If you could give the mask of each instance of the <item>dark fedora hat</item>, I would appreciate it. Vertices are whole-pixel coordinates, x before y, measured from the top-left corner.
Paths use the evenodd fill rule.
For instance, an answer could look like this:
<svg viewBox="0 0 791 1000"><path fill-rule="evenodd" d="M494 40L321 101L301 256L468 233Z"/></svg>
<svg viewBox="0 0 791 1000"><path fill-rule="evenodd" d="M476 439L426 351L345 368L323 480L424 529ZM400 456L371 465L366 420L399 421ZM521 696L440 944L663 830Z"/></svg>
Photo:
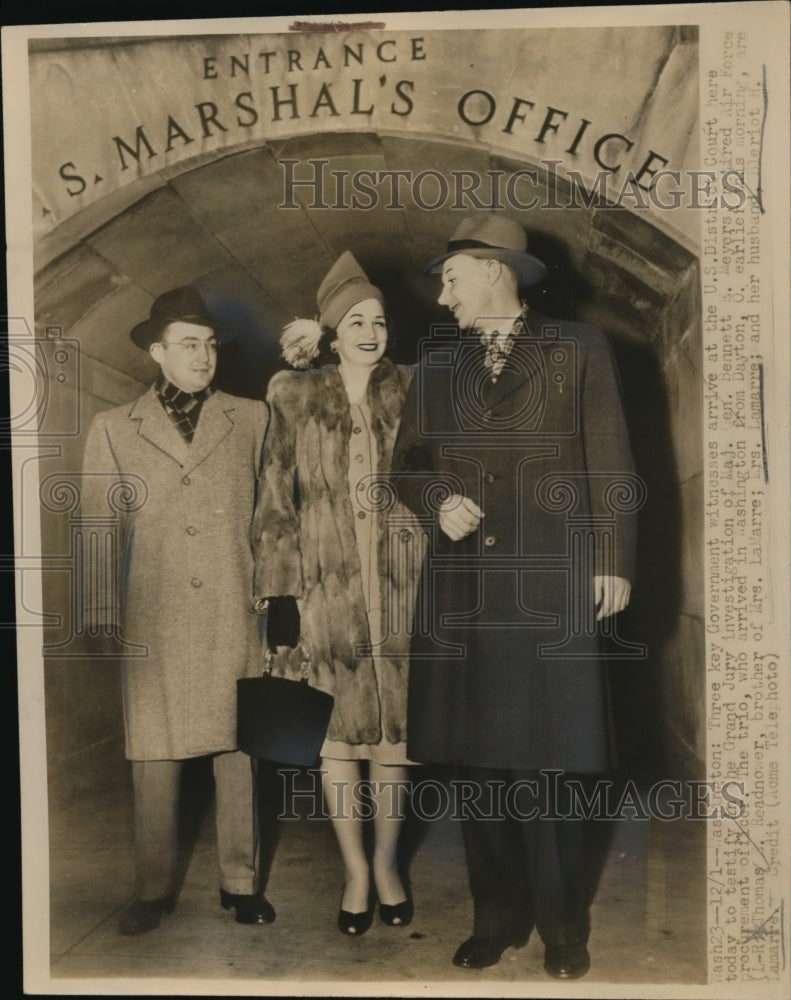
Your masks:
<svg viewBox="0 0 791 1000"><path fill-rule="evenodd" d="M481 212L475 215L466 217L459 222L451 235L445 254L429 263L425 269L425 273L436 273L441 271L443 263L452 256L463 254L478 258L499 260L515 270L520 286L536 284L546 277L546 267L542 261L527 252L527 235L522 225L505 215L492 212Z"/></svg>
<svg viewBox="0 0 791 1000"><path fill-rule="evenodd" d="M211 315L198 291L193 286L184 286L167 291L155 299L151 307L149 318L135 326L130 333L131 340L140 348L146 351L155 342L169 323L177 321L188 322L214 329L216 338L223 343L231 339L233 334L222 327L216 319Z"/></svg>

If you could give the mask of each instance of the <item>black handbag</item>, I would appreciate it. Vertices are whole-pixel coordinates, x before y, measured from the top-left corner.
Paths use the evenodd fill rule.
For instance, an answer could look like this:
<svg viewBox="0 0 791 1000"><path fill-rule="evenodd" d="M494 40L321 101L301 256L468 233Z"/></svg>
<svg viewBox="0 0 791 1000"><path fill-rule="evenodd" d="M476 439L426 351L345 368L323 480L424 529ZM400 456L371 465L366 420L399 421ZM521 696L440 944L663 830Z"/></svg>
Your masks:
<svg viewBox="0 0 791 1000"><path fill-rule="evenodd" d="M261 676L237 680L237 742L240 749L251 756L279 763L308 767L315 765L326 733L334 703L334 696L310 686L307 680L310 661L303 644L302 680L271 676L273 654L267 649L265 673Z"/></svg>

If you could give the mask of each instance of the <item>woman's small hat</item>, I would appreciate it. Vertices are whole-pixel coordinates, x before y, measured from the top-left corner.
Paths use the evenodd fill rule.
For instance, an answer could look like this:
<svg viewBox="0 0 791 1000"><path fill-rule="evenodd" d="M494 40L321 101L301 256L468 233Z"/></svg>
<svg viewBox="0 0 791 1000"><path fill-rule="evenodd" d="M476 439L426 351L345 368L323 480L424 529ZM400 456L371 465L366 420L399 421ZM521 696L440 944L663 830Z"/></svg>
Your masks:
<svg viewBox="0 0 791 1000"><path fill-rule="evenodd" d="M319 346L324 328L335 329L342 318L357 303L367 299L375 299L384 306L384 298L381 290L371 284L367 276L351 252L345 250L332 266L322 281L317 292L318 320L296 319L286 326L281 337L281 354L292 368L308 369L319 354Z"/></svg>
<svg viewBox="0 0 791 1000"><path fill-rule="evenodd" d="M177 321L188 322L214 329L216 338L223 343L233 338L232 332L221 327L218 321L211 315L197 290L191 286L184 286L167 291L155 299L151 307L149 318L135 326L130 333L131 340L140 348L146 350L157 340L164 329L169 323Z"/></svg>
<svg viewBox="0 0 791 1000"><path fill-rule="evenodd" d="M370 282L367 276L351 252L347 250L343 252L332 266L320 285L317 294L317 303L319 310L319 324L334 329L351 307L366 299L375 299L384 305L384 298L381 291Z"/></svg>
<svg viewBox="0 0 791 1000"><path fill-rule="evenodd" d="M475 215L466 217L459 222L451 235L445 254L429 263L425 269L425 273L439 273L445 261L454 255L463 254L478 258L499 260L515 270L520 286L536 284L546 277L546 267L542 261L527 252L527 234L522 225L505 215L491 212L482 212Z"/></svg>

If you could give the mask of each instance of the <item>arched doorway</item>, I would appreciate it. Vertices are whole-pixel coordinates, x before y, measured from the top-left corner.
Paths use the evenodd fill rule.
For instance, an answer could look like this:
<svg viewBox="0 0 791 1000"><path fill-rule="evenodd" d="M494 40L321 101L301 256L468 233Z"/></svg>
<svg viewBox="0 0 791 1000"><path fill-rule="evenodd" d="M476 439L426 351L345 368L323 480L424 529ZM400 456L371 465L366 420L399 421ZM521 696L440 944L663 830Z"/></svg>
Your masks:
<svg viewBox="0 0 791 1000"><path fill-rule="evenodd" d="M223 358L218 377L224 389L259 398L278 366L277 337L284 322L315 313L315 288L341 250L352 249L391 304L399 361L414 361L418 341L448 317L436 303L436 280L422 275L426 262L441 252L455 223L475 202L459 191L461 173L483 179L475 197L517 218L528 229L531 251L547 263L550 275L531 300L545 314L596 322L610 337L619 367L638 470L647 483L649 500L642 513L638 585L625 628L649 647L647 662L613 667L613 704L628 759L654 768L668 756L687 756L693 771L703 758L703 644L699 501L702 461L698 426L703 393L697 376L700 333L697 259L685 242L639 211L573 202L574 192L542 163L510 158L474 144L400 134L365 132L305 134L195 158L152 183L150 176L108 196L39 243L36 288L36 329L72 351L68 365L50 364L44 389L49 413L77 413L76 432L39 465L43 484L79 471L84 432L96 411L138 396L155 376L152 361L129 342L128 330L147 314L153 298L175 285L194 283L238 336ZM70 625L71 575L56 569L44 575L44 610L60 616L60 625L46 629L47 715L53 804L110 779L123 759L116 673L79 657L79 642L62 659ZM42 511L43 551L66 554L69 548L69 513L45 502ZM357 191L357 209L346 208L364 171L368 195ZM535 179L527 188L515 182L528 169ZM530 195L540 207L523 209Z"/></svg>

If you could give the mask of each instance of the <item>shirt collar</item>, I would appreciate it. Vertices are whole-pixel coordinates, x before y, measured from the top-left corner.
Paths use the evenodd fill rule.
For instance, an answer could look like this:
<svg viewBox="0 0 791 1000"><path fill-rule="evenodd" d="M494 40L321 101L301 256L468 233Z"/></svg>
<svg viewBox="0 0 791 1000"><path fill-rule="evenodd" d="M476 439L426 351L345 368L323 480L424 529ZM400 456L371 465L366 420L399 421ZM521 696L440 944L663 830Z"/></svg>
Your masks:
<svg viewBox="0 0 791 1000"><path fill-rule="evenodd" d="M522 300L520 312L514 320L509 328L505 330L496 330L486 332L480 331L481 340L484 344L488 344L493 341L501 345L507 341L512 339L523 333L527 328L527 317L529 310L528 304Z"/></svg>

